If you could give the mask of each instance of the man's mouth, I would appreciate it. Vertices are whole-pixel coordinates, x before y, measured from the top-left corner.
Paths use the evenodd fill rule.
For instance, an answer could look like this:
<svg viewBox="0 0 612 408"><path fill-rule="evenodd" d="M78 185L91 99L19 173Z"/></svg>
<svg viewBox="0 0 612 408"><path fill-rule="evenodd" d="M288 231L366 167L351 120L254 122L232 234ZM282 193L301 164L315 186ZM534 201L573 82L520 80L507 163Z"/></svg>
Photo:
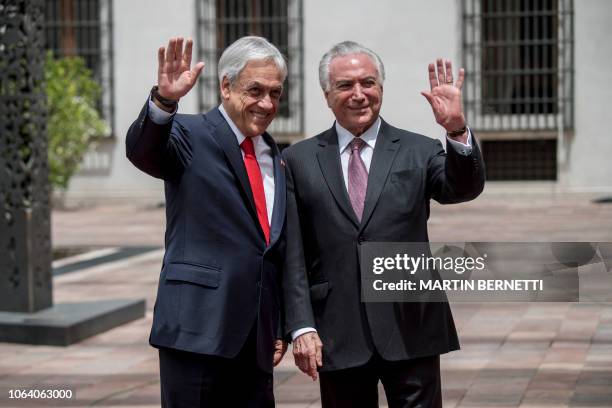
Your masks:
<svg viewBox="0 0 612 408"><path fill-rule="evenodd" d="M270 115L267 113L263 112L251 111L251 114L256 118L261 119L265 119Z"/></svg>

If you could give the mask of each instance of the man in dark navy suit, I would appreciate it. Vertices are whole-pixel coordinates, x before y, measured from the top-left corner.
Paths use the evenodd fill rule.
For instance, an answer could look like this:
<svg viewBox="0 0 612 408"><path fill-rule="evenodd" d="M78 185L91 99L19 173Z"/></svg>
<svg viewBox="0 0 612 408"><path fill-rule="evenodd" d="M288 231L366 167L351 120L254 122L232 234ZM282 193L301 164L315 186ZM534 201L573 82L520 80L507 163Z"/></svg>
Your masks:
<svg viewBox="0 0 612 408"><path fill-rule="evenodd" d="M286 195L283 163L278 148L266 130L277 113L287 68L283 57L276 47L261 37L244 37L229 46L219 60L218 71L222 104L207 113L195 115L177 114L178 102L194 85L205 64L200 62L191 68L192 39L172 38L167 48L161 47L158 53L158 84L154 87L138 118L129 129L126 142L127 156L134 165L150 175L164 180L167 224L165 238L166 251L161 272L149 344L159 348L162 407L244 406L263 407L274 406L272 371L286 350L286 344L281 340L280 283L284 252L285 206Z"/></svg>

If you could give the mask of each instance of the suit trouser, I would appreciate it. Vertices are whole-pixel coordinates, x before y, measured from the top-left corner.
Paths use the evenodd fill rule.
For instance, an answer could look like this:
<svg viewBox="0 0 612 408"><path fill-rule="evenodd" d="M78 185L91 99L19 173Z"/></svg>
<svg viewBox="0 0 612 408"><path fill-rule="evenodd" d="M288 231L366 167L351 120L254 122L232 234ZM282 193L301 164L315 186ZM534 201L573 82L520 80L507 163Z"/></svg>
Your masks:
<svg viewBox="0 0 612 408"><path fill-rule="evenodd" d="M320 372L320 384L322 404L322 408L339 408L358 407L362 408L378 407L378 380L383 384L389 408L442 408L442 402L439 359L439 355L408 360L393 362L383 360L376 352L371 360L363 366L328 372Z"/></svg>
<svg viewBox="0 0 612 408"><path fill-rule="evenodd" d="M274 407L273 384L273 374L261 370L257 364L256 347L256 330L253 329L240 353L234 358L229 359L166 348L159 348L161 393L162 407L167 408L231 407Z"/></svg>

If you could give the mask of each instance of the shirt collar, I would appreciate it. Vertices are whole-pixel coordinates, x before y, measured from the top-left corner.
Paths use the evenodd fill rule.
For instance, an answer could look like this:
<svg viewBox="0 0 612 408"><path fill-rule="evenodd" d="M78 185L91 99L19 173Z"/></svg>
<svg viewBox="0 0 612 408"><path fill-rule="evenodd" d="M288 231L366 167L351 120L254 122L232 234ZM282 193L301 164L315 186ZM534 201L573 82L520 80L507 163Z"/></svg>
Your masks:
<svg viewBox="0 0 612 408"><path fill-rule="evenodd" d="M380 129L381 123L380 116L376 120L360 137L365 143L373 149L375 146L378 134ZM343 127L336 121L335 123L335 127L338 137L338 142L341 155L347 148L349 143L352 141L355 136L349 131Z"/></svg>

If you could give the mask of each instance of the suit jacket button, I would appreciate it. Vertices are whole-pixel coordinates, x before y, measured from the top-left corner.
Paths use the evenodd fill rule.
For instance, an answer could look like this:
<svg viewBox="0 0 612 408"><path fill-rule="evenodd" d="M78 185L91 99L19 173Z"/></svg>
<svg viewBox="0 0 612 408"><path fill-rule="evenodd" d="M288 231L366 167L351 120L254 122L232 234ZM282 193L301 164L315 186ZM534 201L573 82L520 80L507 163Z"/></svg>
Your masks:
<svg viewBox="0 0 612 408"><path fill-rule="evenodd" d="M358 239L358 243L360 243L360 244L367 241L366 237L362 236L359 236Z"/></svg>

